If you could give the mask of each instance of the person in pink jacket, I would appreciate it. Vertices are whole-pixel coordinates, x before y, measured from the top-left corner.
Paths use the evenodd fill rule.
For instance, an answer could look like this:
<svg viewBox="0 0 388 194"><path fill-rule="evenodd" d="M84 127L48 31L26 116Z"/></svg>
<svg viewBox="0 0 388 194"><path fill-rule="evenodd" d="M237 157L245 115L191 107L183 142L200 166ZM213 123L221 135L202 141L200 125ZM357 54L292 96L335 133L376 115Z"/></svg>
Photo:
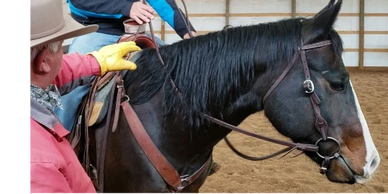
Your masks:
<svg viewBox="0 0 388 194"><path fill-rule="evenodd" d="M30 189L32 193L68 193L72 192L81 193L91 193L96 191L90 179L84 170L66 137L69 133L63 126L52 110L57 107L61 107L61 95L80 85L87 83L90 76L99 76L109 71L130 70L136 70L136 65L129 61L123 60L123 56L129 52L141 50L134 42L125 42L106 46L97 51L92 52L86 55L80 55L76 53L68 55L63 55L62 46L63 40L96 31L97 25L84 26L76 22L67 14L63 14L61 0L33 0L31 4L31 28L30 45L31 49L30 68L30 83L31 87L30 94L31 103L30 122L30 136L31 140L30 159Z"/></svg>

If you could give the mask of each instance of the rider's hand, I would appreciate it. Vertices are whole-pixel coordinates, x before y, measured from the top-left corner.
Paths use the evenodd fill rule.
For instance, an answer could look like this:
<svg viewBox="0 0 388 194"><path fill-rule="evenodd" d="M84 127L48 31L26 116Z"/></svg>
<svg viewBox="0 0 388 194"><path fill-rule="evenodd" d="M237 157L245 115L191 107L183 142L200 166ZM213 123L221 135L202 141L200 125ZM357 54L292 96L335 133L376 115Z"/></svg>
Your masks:
<svg viewBox="0 0 388 194"><path fill-rule="evenodd" d="M130 11L130 15L129 13L130 18L135 20L138 24L143 24L143 22L147 23L154 19L154 15L152 15L156 12L154 10L151 6L141 3L143 2L138 1L138 2L133 3L131 8Z"/></svg>
<svg viewBox="0 0 388 194"><path fill-rule="evenodd" d="M101 69L101 74L99 75L103 75L107 72L110 71L131 70L135 70L137 67L135 63L123 59L124 55L125 55L130 52L139 51L140 47L136 46L135 42L131 41L127 41L129 42L123 42L102 47L99 51L96 51L89 53L95 57L99 64Z"/></svg>

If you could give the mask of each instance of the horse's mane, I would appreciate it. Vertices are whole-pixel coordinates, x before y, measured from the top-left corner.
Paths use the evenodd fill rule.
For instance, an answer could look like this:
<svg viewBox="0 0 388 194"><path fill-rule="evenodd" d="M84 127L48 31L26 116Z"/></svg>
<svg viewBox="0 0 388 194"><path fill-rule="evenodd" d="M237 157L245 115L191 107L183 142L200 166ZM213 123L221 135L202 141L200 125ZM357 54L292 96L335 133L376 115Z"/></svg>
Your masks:
<svg viewBox="0 0 388 194"><path fill-rule="evenodd" d="M125 76L126 87L134 87L130 95L131 103L138 104L146 102L163 87L165 96L163 103L166 115L172 113L178 116L182 116L184 121L194 126L200 126L201 120L198 113L206 113L222 119L225 110L242 95L250 91L255 77L259 72L254 72L254 65L261 63L274 64L279 61L290 61L301 39L301 18L296 18L274 22L248 26L234 27L185 40L180 41L173 44L160 47L160 53L164 61L165 66L160 62L155 49L146 49L140 52L140 57L135 61L139 68ZM170 75L182 95L182 104L180 98L173 90L170 80Z"/></svg>

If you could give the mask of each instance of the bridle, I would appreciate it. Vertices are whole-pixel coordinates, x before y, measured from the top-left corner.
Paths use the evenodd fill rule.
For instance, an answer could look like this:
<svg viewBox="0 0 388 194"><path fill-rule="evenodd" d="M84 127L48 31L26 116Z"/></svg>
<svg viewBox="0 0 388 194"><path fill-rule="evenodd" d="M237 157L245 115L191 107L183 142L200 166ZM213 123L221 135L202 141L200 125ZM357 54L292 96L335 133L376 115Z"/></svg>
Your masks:
<svg viewBox="0 0 388 194"><path fill-rule="evenodd" d="M306 51L323 47L333 44L331 40L326 40L315 43L306 45L304 45L302 40L300 45L303 45L298 47L291 61L283 72L278 78L271 86L265 94L263 98L263 105L270 95L282 81L286 76L299 58L301 59L304 75L305 81L302 83L304 91L309 97L314 112L315 118L315 127L320 132L321 138L317 140L314 145L310 144L305 144L291 143L262 136L248 132L233 126L229 126L228 128L238 132L243 133L247 135L265 140L270 142L279 144L284 145L289 147L267 156L259 157L254 157L248 156L240 152L236 149L234 147L226 137L224 138L228 146L238 155L246 159L257 161L266 159L271 158L280 154L287 152L284 156L291 152L292 150L297 149L303 151L307 151L314 152L323 160L320 169L320 173L324 175L327 171L327 167L332 159L337 158L341 156L340 151L340 144L338 140L333 137L328 136L328 126L327 122L323 117L321 113L320 104L321 101L315 91L314 83L312 82L309 68L306 57ZM331 156L326 156L319 153L319 149L318 144L323 141L331 141L335 142L338 146L338 151ZM225 125L218 120L219 124L223 126ZM214 121L214 119L208 118ZM304 152L301 152L299 155Z"/></svg>

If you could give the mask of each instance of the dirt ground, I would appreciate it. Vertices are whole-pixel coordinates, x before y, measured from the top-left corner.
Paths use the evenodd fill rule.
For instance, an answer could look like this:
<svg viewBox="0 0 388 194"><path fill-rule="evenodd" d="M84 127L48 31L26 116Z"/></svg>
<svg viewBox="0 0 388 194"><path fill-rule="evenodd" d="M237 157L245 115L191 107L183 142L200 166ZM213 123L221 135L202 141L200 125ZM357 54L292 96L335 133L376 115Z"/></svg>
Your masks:
<svg viewBox="0 0 388 194"><path fill-rule="evenodd" d="M215 147L214 154L214 159L223 166L219 171L208 178L200 192L256 192L270 193L277 192L290 192L294 193L305 192L309 193L314 192L329 193L333 192L350 193L373 193L388 192L388 100L388 72L351 72L351 79L370 129L372 137L381 157L381 162L380 166L372 180L366 184L342 184L330 182L327 178L319 173L319 166L304 155L299 156L295 158L286 157L281 159L278 157L262 161L250 161L240 158L229 149L223 140ZM259 156L271 153L284 147L271 143L254 139L238 133L232 132L228 137L235 147L247 154L255 156ZM258 113L247 118L239 127L257 133L276 138L285 139L275 130L262 113Z"/></svg>

